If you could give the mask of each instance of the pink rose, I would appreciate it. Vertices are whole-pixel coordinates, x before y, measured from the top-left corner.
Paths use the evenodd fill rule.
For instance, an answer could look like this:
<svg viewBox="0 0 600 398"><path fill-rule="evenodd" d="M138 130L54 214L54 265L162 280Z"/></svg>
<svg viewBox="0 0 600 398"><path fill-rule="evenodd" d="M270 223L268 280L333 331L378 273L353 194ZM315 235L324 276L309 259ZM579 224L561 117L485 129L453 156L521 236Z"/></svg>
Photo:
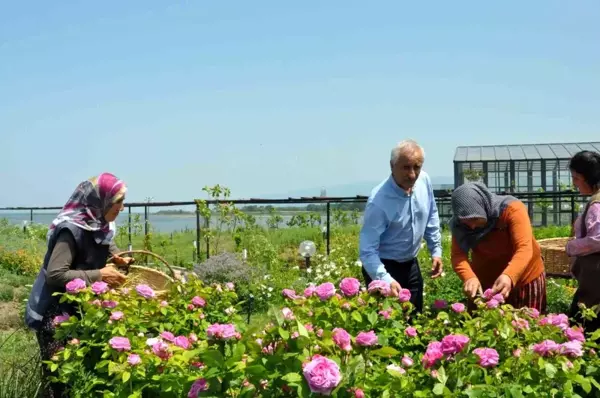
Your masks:
<svg viewBox="0 0 600 398"><path fill-rule="evenodd" d="M116 321L121 320L124 316L123 312L120 311L116 311L112 313L110 317L110 320Z"/></svg>
<svg viewBox="0 0 600 398"><path fill-rule="evenodd" d="M351 341L351 337L349 333L342 328L333 328L332 338L335 344L341 349L348 352L352 350Z"/></svg>
<svg viewBox="0 0 600 398"><path fill-rule="evenodd" d="M147 285L143 284L141 284L136 286L136 292L141 296L148 299L153 298L154 298L156 294L152 288Z"/></svg>
<svg viewBox="0 0 600 398"><path fill-rule="evenodd" d="M199 397L199 393L202 392L208 391L209 386L206 380L207 379L202 378L201 379L197 379L192 385L189 392L188 393L188 398L197 398Z"/></svg>
<svg viewBox="0 0 600 398"><path fill-rule="evenodd" d="M579 357L583 356L582 342L575 340L564 343L562 344L561 344L559 349L559 353L570 357Z"/></svg>
<svg viewBox="0 0 600 398"><path fill-rule="evenodd" d="M516 331L526 330L529 330L530 328L529 322L525 319L521 318L517 318L511 322Z"/></svg>
<svg viewBox="0 0 600 398"><path fill-rule="evenodd" d="M336 362L320 355L314 355L312 360L303 367L303 374L310 388L311 392L326 395L330 395L332 390L336 388L342 380L342 376L339 367Z"/></svg>
<svg viewBox="0 0 600 398"><path fill-rule="evenodd" d="M504 296L502 294L498 293L493 296L492 299L497 301L497 302L501 303L501 304L505 302Z"/></svg>
<svg viewBox="0 0 600 398"><path fill-rule="evenodd" d="M237 336L237 332L234 325L230 324L219 324L215 323L207 328L207 337L212 338L219 340L229 340Z"/></svg>
<svg viewBox="0 0 600 398"><path fill-rule="evenodd" d="M227 282L225 285L226 290L233 291L235 290L235 286L234 283L230 282Z"/></svg>
<svg viewBox="0 0 600 398"><path fill-rule="evenodd" d="M402 359L402 363L405 367L409 367L413 366L414 362L411 357L405 356Z"/></svg>
<svg viewBox="0 0 600 398"><path fill-rule="evenodd" d="M162 307L166 307L168 306L168 302L164 300L160 302L160 306Z"/></svg>
<svg viewBox="0 0 600 398"><path fill-rule="evenodd" d="M356 344L360 345L361 346L372 346L378 343L378 338L374 331L370 330L372 331L366 332L360 332L356 337Z"/></svg>
<svg viewBox="0 0 600 398"><path fill-rule="evenodd" d="M341 308L348 311L351 310L351 304L347 302L346 302L342 304Z"/></svg>
<svg viewBox="0 0 600 398"><path fill-rule="evenodd" d="M466 309L465 305L462 303L455 303L451 305L451 309L456 313L461 313L465 311Z"/></svg>
<svg viewBox="0 0 600 398"><path fill-rule="evenodd" d="M539 318L540 314L538 310L534 308L527 308L523 309L528 313L530 317L535 318Z"/></svg>
<svg viewBox="0 0 600 398"><path fill-rule="evenodd" d="M401 289L399 295L399 301L402 302L406 302L410 301L411 295L411 294L410 290L406 289Z"/></svg>
<svg viewBox="0 0 600 398"><path fill-rule="evenodd" d="M100 300L96 299L90 302L90 304L94 306L101 306L101 304L102 304Z"/></svg>
<svg viewBox="0 0 600 398"><path fill-rule="evenodd" d="M304 296L308 298L309 297L313 296L316 292L316 287L313 285L311 285L305 289L304 292Z"/></svg>
<svg viewBox="0 0 600 398"><path fill-rule="evenodd" d="M379 315L381 315L385 320L389 320L391 316L391 312L387 310L381 310L383 311L379 311Z"/></svg>
<svg viewBox="0 0 600 398"><path fill-rule="evenodd" d="M139 355L137 354L129 354L127 361L131 366L135 366L141 363L141 359Z"/></svg>
<svg viewBox="0 0 600 398"><path fill-rule="evenodd" d="M79 278L77 278L70 281L66 284L66 291L69 293L77 293L82 290L86 288L86 284L85 281Z"/></svg>
<svg viewBox="0 0 600 398"><path fill-rule="evenodd" d="M74 339L70 340L68 344L72 345L76 345L75 346L80 344L80 340L76 338L72 338Z"/></svg>
<svg viewBox="0 0 600 398"><path fill-rule="evenodd" d="M448 307L447 301L439 299L437 300L435 300L433 305L435 309L444 309Z"/></svg>
<svg viewBox="0 0 600 398"><path fill-rule="evenodd" d="M190 342L187 337L183 336L176 336L173 343L177 346L186 350L190 348L191 345Z"/></svg>
<svg viewBox="0 0 600 398"><path fill-rule="evenodd" d="M546 357L558 352L560 348L559 344L551 340L544 340L544 341L533 346L533 351L539 355Z"/></svg>
<svg viewBox="0 0 600 398"><path fill-rule="evenodd" d="M386 297L390 296L391 292L390 284L382 280L374 280L369 284L368 289L368 293L371 294L378 294L382 296Z"/></svg>
<svg viewBox="0 0 600 398"><path fill-rule="evenodd" d="M358 279L354 278L343 278L339 286L343 294L347 297L351 297L357 295L360 291L360 283Z"/></svg>
<svg viewBox="0 0 600 398"><path fill-rule="evenodd" d="M206 302L202 297L196 296L192 298L192 304L196 307L204 307L206 304Z"/></svg>
<svg viewBox="0 0 600 398"><path fill-rule="evenodd" d="M417 330L413 327L408 327L405 329L405 333L407 336L412 338L417 336Z"/></svg>
<svg viewBox="0 0 600 398"><path fill-rule="evenodd" d="M555 326L559 328L564 331L569 327L569 322L568 317L564 314L550 314L539 321L539 326Z"/></svg>
<svg viewBox="0 0 600 398"><path fill-rule="evenodd" d="M585 342L585 337L583 332L581 328L577 327L571 327L573 328L566 329L565 332L566 337L571 341L576 341Z"/></svg>
<svg viewBox="0 0 600 398"><path fill-rule="evenodd" d="M114 337L109 340L109 344L110 344L112 348L118 351L127 351L131 349L130 342L128 338L124 337Z"/></svg>
<svg viewBox="0 0 600 398"><path fill-rule="evenodd" d="M327 282L320 285L316 287L316 293L320 300L324 301L334 296L335 294L335 287L332 282Z"/></svg>
<svg viewBox="0 0 600 398"><path fill-rule="evenodd" d="M522 352L522 350L520 349L515 349L513 352L513 356L516 357L520 357L520 356Z"/></svg>
<svg viewBox="0 0 600 398"><path fill-rule="evenodd" d="M294 314L293 314L292 310L287 307L284 307L281 311L283 315L285 320L294 320L295 318Z"/></svg>
<svg viewBox="0 0 600 398"><path fill-rule="evenodd" d="M198 340L198 338L196 334L192 333L189 336L190 341L194 343L196 343Z"/></svg>
<svg viewBox="0 0 600 398"><path fill-rule="evenodd" d="M454 355L462 351L470 340L468 336L457 334L455 335L449 335L445 336L442 340L442 352L447 355Z"/></svg>
<svg viewBox="0 0 600 398"><path fill-rule="evenodd" d="M174 334L170 332L166 331L163 332L159 335L165 340L171 342L173 342L175 338Z"/></svg>
<svg viewBox="0 0 600 398"><path fill-rule="evenodd" d="M493 309L497 308L500 304L501 303L494 299L490 299L486 304L488 309Z"/></svg>
<svg viewBox="0 0 600 398"><path fill-rule="evenodd" d="M490 367L494 367L498 365L499 361L499 356L498 352L494 349L490 348L477 348L472 352L479 357L479 365L486 368Z"/></svg>
<svg viewBox="0 0 600 398"><path fill-rule="evenodd" d="M58 315L54 317L53 322L54 325L56 326L64 322L65 322L69 321L70 317L70 315L66 313L61 314L63 315Z"/></svg>
<svg viewBox="0 0 600 398"><path fill-rule="evenodd" d="M313 332L314 330L314 328L312 324L308 323L304 325L308 332Z"/></svg>
<svg viewBox="0 0 600 398"><path fill-rule="evenodd" d="M443 358L444 354L442 351L442 343L435 341L429 343L425 353L422 359L422 364L426 369L431 367L435 365L439 360Z"/></svg>
<svg viewBox="0 0 600 398"><path fill-rule="evenodd" d="M101 304L103 308L107 308L111 309L116 307L119 304L115 301L111 300L103 300Z"/></svg>
<svg viewBox="0 0 600 398"><path fill-rule="evenodd" d="M168 360L171 355L168 344L162 341L158 341L153 345L152 346L152 352L161 359L164 360Z"/></svg>
<svg viewBox="0 0 600 398"><path fill-rule="evenodd" d="M359 388L358 388L354 390L354 397L357 398L364 398L365 396L364 392Z"/></svg>
<svg viewBox="0 0 600 398"><path fill-rule="evenodd" d="M102 281L97 281L92 284L91 288L94 294L99 295L103 294L109 291L109 287L107 283Z"/></svg>
<svg viewBox="0 0 600 398"><path fill-rule="evenodd" d="M283 289L282 292L283 297L290 299L293 299L291 300L298 298L298 297L295 291L291 289Z"/></svg>
<svg viewBox="0 0 600 398"><path fill-rule="evenodd" d="M494 296L493 290L492 289L488 289L484 292L483 297L487 300L491 300Z"/></svg>

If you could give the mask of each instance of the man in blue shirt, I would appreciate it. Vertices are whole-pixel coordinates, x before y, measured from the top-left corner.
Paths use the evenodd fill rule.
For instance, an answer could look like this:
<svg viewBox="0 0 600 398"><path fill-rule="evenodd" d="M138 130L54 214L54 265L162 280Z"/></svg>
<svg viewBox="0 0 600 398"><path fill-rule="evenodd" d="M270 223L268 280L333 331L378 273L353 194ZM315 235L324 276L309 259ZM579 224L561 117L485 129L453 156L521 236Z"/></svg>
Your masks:
<svg viewBox="0 0 600 398"><path fill-rule="evenodd" d="M432 257L432 277L436 278L441 275L443 266L440 226L437 208L429 176L421 170L424 162L424 151L415 141L407 140L399 143L392 151L390 165L392 175L373 189L366 205L359 243L360 257L363 267L363 274L367 285L373 280L382 280L391 284L392 294L398 295L402 287L411 291L411 301L417 311L421 313L423 305L423 281L417 257L424 237Z"/></svg>

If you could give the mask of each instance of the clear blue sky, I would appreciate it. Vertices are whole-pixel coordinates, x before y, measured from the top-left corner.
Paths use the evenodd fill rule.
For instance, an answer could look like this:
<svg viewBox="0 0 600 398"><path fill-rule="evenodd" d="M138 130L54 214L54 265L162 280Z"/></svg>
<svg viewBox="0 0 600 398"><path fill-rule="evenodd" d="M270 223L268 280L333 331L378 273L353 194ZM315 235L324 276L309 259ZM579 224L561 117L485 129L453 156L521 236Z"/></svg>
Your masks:
<svg viewBox="0 0 600 398"><path fill-rule="evenodd" d="M365 1L189 1L170 6L171 1L96 1L92 2L3 1L0 9L0 205L62 205L80 180L107 170L128 181L131 200L184 200L202 196L201 187L218 183L231 187L234 197L248 197L311 188L365 181L377 181L387 176L389 151L397 141L409 137L419 140L427 151L426 169L432 176L451 176L454 150L457 145L583 141L600 140L600 3L596 1L439 1L435 2Z"/></svg>

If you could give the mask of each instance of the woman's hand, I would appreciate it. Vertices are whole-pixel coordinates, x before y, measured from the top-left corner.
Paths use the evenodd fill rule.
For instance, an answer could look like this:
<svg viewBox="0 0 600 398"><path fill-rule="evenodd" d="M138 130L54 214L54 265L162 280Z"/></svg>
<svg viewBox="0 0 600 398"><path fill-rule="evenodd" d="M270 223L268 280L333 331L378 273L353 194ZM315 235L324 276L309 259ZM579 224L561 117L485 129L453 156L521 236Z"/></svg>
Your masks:
<svg viewBox="0 0 600 398"><path fill-rule="evenodd" d="M121 265L125 266L134 263L135 259L131 257L127 257L113 256L112 261L113 263L117 265Z"/></svg>
<svg viewBox="0 0 600 398"><path fill-rule="evenodd" d="M497 279L494 284L492 288L492 290L494 294L498 294L498 293L502 294L504 298L507 298L512 288L512 280L507 275L503 274L501 274Z"/></svg>
<svg viewBox="0 0 600 398"><path fill-rule="evenodd" d="M482 295L483 295L482 290L482 288L479 280L475 277L469 279L464 283L464 287L463 290L466 296L471 299L475 298L475 297L478 293Z"/></svg>
<svg viewBox="0 0 600 398"><path fill-rule="evenodd" d="M99 270L103 281L112 286L117 286L123 284L127 279L127 277L111 266L107 266Z"/></svg>

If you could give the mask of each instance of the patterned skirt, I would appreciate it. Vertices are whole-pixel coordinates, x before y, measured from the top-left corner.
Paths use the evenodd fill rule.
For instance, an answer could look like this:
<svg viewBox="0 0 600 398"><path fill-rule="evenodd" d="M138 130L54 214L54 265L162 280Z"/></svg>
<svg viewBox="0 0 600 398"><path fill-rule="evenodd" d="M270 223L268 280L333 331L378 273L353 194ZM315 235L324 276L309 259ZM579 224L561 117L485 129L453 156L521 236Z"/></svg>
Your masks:
<svg viewBox="0 0 600 398"><path fill-rule="evenodd" d="M541 313L545 313L547 305L546 286L546 276L544 271L540 276L528 284L512 289L506 301L515 308L531 307L537 310Z"/></svg>

